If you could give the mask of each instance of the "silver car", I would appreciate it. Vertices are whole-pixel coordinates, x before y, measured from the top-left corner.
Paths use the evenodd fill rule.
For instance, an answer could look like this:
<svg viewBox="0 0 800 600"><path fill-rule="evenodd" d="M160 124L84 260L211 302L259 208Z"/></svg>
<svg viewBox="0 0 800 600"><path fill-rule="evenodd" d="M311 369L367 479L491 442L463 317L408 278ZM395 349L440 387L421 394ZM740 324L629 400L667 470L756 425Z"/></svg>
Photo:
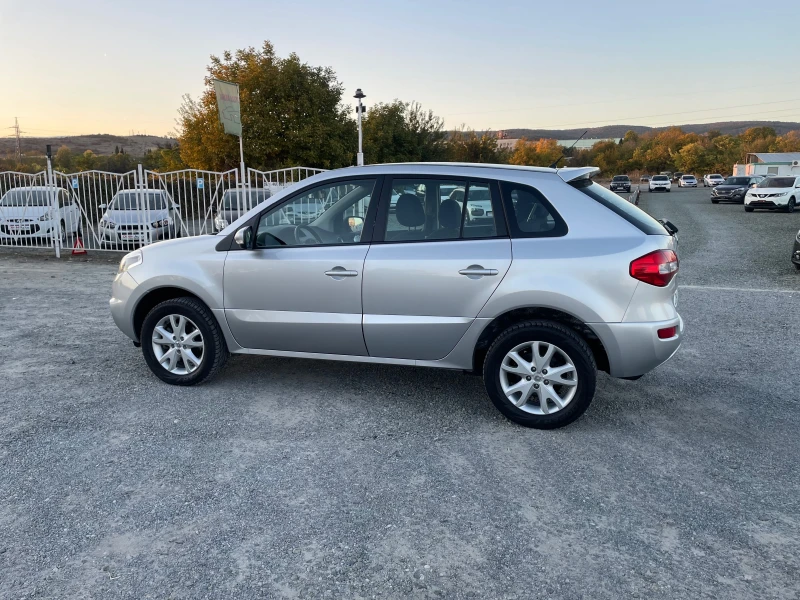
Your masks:
<svg viewBox="0 0 800 600"><path fill-rule="evenodd" d="M119 190L108 205L102 204L98 207L104 211L99 223L98 232L102 244L120 247L135 246L156 241L180 237L183 222L179 207L170 194L161 189L137 189Z"/></svg>
<svg viewBox="0 0 800 600"><path fill-rule="evenodd" d="M618 378L636 379L670 358L680 346L684 325L677 311L677 242L662 224L591 179L598 168L545 168L427 163L366 166L322 173L279 193L214 235L162 242L125 255L114 282L110 308L117 326L141 348L148 366L163 382L191 386L218 374L230 353L282 356L447 368L482 374L489 397L504 415L523 426L548 429L569 424L586 410L594 395L598 369ZM334 199L309 223L294 223L285 217L321 197ZM470 219L470 201L485 203L490 198L493 218ZM466 191L461 204L449 196L458 188Z"/></svg>

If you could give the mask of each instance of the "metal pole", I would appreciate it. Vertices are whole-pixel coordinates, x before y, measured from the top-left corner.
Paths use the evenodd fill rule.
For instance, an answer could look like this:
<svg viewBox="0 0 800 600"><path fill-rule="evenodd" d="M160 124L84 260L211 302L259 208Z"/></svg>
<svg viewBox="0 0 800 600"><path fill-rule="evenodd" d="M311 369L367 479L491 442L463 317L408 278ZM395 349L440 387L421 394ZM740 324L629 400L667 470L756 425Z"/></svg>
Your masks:
<svg viewBox="0 0 800 600"><path fill-rule="evenodd" d="M358 100L357 111L358 137L358 143L357 166L364 166L364 158L362 145L363 141L362 122L362 117L364 110L362 103L362 98L367 97L360 88L356 90L355 98Z"/></svg>
<svg viewBox="0 0 800 600"><path fill-rule="evenodd" d="M240 153L240 165L242 181L242 190L246 189L245 188L246 175L245 172L245 165L243 153L243 136L238 136L240 137L239 141Z"/></svg>
<svg viewBox="0 0 800 600"><path fill-rule="evenodd" d="M53 232L53 242L56 258L60 258L60 251L61 247L60 242L61 235L60 218L60 211L57 205L51 159L51 149L49 145L47 147L47 183L49 203L49 209L55 221L55 225L52 230Z"/></svg>

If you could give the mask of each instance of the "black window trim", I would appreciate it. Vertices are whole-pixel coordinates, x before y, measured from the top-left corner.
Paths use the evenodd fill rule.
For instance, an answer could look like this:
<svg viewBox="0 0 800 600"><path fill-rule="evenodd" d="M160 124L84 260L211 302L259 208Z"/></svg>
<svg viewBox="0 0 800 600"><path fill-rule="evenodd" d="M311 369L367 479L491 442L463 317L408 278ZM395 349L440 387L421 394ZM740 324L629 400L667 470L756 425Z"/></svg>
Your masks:
<svg viewBox="0 0 800 600"><path fill-rule="evenodd" d="M516 181L502 180L499 186L501 191L508 227L512 239L541 238L550 238L563 237L567 235L569 231L568 225L544 194L536 187L528 183L521 183ZM534 190L541 198L543 204L555 221L556 225L552 230L541 232L525 232L520 229L517 221L512 198L510 192L506 193L508 186L515 186Z"/></svg>
<svg viewBox="0 0 800 600"><path fill-rule="evenodd" d="M509 238L503 204L500 198L500 191L496 180L457 175L433 174L428 173L424 174L394 174L386 175L382 192L378 207L373 235L372 244L400 244L477 241ZM399 179L453 181L463 180L465 184L465 207L469 186L473 184L482 184L490 188L492 207L495 217L496 236L463 238L461 232L458 238L427 239L413 240L385 240L393 181ZM461 230L463 230L464 216L462 212Z"/></svg>
<svg viewBox="0 0 800 600"><path fill-rule="evenodd" d="M384 182L386 176L380 174L376 175L364 175L358 176L352 175L333 178L320 181L302 188L278 202L270 205L256 214L250 219L219 242L216 247L216 251L261 250L287 248L315 248L330 247L353 246L369 244L374 233L375 217ZM362 181L366 179L374 179L375 183L362 230L361 236L358 242L344 243L331 243L295 246L281 245L258 248L254 247L257 230L261 217L267 213L279 208L316 188L327 185L335 185L352 181ZM240 248L235 244L234 239L236 231L249 225L253 231L250 248Z"/></svg>

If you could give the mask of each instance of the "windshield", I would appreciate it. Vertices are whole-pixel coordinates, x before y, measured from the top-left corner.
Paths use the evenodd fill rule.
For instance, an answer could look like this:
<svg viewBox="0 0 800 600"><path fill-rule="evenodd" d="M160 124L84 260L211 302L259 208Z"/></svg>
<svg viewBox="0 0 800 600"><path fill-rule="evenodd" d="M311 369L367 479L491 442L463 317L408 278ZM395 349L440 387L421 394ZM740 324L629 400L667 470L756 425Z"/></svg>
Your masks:
<svg viewBox="0 0 800 600"><path fill-rule="evenodd" d="M713 174L709 176L709 179L723 179L721 175L717 174Z"/></svg>
<svg viewBox="0 0 800 600"><path fill-rule="evenodd" d="M668 181L668 176L658 175L652 178L653 181Z"/></svg>
<svg viewBox="0 0 800 600"><path fill-rule="evenodd" d="M757 184L757 187L762 188L789 188L794 186L795 181L795 177L769 177Z"/></svg>
<svg viewBox="0 0 800 600"><path fill-rule="evenodd" d="M688 180L695 179L695 176L691 175L684 175L683 178Z"/></svg>
<svg viewBox="0 0 800 600"><path fill-rule="evenodd" d="M248 210L254 207L270 197L269 191L263 190L250 190L246 195L240 190L227 190L223 196L222 205L223 210Z"/></svg>
<svg viewBox="0 0 800 600"><path fill-rule="evenodd" d="M48 190L9 190L0 201L0 205L4 206L13 207L32 206L45 207L50 205L50 201L49 197L50 193Z"/></svg>
<svg viewBox="0 0 800 600"><path fill-rule="evenodd" d="M613 179L613 181L628 181L630 177L626 176L614 176Z"/></svg>
<svg viewBox="0 0 800 600"><path fill-rule="evenodd" d="M725 180L725 185L749 185L750 181L749 177L730 177Z"/></svg>
<svg viewBox="0 0 800 600"><path fill-rule="evenodd" d="M116 195L109 206L109 210L144 210L146 201L148 210L162 210L166 208L163 195L159 192L151 192L147 193L132 191L128 192L121 192ZM140 209L139 202L140 198L146 199Z"/></svg>

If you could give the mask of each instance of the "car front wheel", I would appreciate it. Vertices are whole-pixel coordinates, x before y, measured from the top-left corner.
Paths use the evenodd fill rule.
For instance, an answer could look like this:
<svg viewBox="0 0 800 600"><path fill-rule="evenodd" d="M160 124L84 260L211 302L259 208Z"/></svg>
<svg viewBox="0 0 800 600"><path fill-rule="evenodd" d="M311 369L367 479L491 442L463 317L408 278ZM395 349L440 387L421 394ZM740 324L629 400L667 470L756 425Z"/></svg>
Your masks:
<svg viewBox="0 0 800 600"><path fill-rule="evenodd" d="M149 312L143 323L140 337L144 358L152 372L166 383L186 386L199 384L215 375L224 365L228 357L228 351L223 335L213 314L203 303L194 298L180 297L160 303Z"/></svg>
<svg viewBox="0 0 800 600"><path fill-rule="evenodd" d="M484 362L484 380L487 391L493 403L505 417L523 426L540 429L553 429L567 425L581 416L589 406L595 393L597 365L587 343L572 330L558 323L547 321L528 321L511 326L500 334L491 346Z"/></svg>
<svg viewBox="0 0 800 600"><path fill-rule="evenodd" d="M786 212L791 213L793 213L795 209L796 204L796 200L792 197L789 201L787 205Z"/></svg>
<svg viewBox="0 0 800 600"><path fill-rule="evenodd" d="M753 212L754 210L754 208L749 206L745 206L744 209L747 212Z"/></svg>

